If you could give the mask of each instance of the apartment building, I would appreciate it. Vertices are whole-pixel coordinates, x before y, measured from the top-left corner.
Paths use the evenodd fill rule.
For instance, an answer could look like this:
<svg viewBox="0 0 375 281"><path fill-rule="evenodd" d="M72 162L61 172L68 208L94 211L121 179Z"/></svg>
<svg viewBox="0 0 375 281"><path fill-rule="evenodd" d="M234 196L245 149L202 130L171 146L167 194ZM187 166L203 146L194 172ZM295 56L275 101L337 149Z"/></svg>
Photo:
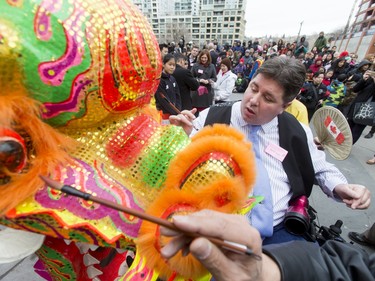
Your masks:
<svg viewBox="0 0 375 281"><path fill-rule="evenodd" d="M148 19L159 42L178 42L181 36L184 36L186 42L193 41L193 43L202 46L207 42L216 39L220 45L227 43L232 44L234 40L244 40L245 27L246 23L245 16L246 0L146 0L133 0L134 4L138 6L143 13Z"/></svg>

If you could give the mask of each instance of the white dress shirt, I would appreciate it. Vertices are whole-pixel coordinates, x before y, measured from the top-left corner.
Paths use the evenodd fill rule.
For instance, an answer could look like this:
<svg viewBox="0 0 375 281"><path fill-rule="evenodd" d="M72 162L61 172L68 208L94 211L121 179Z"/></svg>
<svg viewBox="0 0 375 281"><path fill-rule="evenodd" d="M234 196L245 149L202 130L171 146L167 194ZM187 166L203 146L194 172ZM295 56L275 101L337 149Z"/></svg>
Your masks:
<svg viewBox="0 0 375 281"><path fill-rule="evenodd" d="M261 152L261 159L269 175L271 187L273 203L274 218L273 225L276 226L282 222L288 207L288 203L292 195L290 184L281 162L268 153L264 152L267 146L271 143L279 146L278 118L276 117L268 123L263 125L258 133L259 141L259 147ZM326 161L324 152L317 149L313 141L313 135L311 129L307 126L301 123L301 125L305 131L307 136L308 145L315 173L315 184L319 185L322 190L330 197L334 198L333 189L339 184L346 184L347 181L343 174L332 164ZM241 102L237 102L233 104L230 125L240 131L247 136L250 134L250 128L242 117L240 108ZM194 125L198 130L203 128L208 112L208 108L200 113L198 118L193 121ZM195 134L197 130L193 129L191 136Z"/></svg>

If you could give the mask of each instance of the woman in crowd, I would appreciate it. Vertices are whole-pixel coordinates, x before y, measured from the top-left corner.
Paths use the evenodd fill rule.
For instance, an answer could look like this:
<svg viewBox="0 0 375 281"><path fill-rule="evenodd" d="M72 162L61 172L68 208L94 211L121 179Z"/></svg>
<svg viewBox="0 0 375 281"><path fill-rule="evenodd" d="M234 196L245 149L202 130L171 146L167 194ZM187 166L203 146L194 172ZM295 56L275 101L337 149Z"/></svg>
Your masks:
<svg viewBox="0 0 375 281"><path fill-rule="evenodd" d="M336 59L332 64L331 66L334 71L332 78L332 79L336 79L340 74L347 74L347 73L349 70L348 64L346 62L345 58L343 57Z"/></svg>
<svg viewBox="0 0 375 281"><path fill-rule="evenodd" d="M212 87L214 90L214 97L215 103L221 103L229 101L230 96L234 88L235 84L237 78L235 74L231 72L231 62L228 58L224 58L221 62L220 66L220 70L217 76L217 81L215 82L211 80L210 82Z"/></svg>
<svg viewBox="0 0 375 281"><path fill-rule="evenodd" d="M375 85L374 78L370 75L372 71L366 71L363 76L353 88L353 91L358 94L354 99L350 107L348 114L348 122L351 129L352 134L353 138L353 146L357 142L366 126L367 125L357 124L353 121L354 116L355 104L358 103L370 101L375 101Z"/></svg>
<svg viewBox="0 0 375 281"><path fill-rule="evenodd" d="M208 50L205 49L199 54L197 63L192 67L191 71L193 75L198 81L200 85L197 91L192 91L192 106L198 109L198 111L202 111L203 109L207 108L213 104L213 99L214 95L213 90L210 83L210 80L215 81L217 80L215 66L211 62L211 58L210 54Z"/></svg>

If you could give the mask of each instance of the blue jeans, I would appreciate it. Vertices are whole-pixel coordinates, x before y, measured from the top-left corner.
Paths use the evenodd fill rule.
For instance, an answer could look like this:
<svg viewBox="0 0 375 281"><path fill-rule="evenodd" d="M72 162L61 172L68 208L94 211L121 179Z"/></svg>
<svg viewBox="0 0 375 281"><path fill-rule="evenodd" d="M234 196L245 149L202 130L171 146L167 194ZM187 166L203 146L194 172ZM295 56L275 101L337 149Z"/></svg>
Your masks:
<svg viewBox="0 0 375 281"><path fill-rule="evenodd" d="M299 235L294 235L290 233L285 229L284 224L285 223L281 223L273 228L273 235L270 237L265 238L263 241L263 245L276 244L292 241L299 240L306 241L304 237Z"/></svg>

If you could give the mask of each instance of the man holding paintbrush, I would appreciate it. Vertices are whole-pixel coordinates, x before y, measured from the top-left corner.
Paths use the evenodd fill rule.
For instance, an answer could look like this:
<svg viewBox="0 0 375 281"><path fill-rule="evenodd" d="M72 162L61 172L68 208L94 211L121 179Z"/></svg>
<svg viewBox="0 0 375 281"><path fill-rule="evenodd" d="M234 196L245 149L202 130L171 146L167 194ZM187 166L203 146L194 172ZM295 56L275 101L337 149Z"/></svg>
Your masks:
<svg viewBox="0 0 375 281"><path fill-rule="evenodd" d="M161 235L175 237L161 249L161 254L168 259L172 257L181 250L186 254L190 253L206 267L217 281L247 280L252 281L276 281L285 280L289 281L340 280L375 280L375 254L369 255L364 251L349 244L335 241L328 241L321 248L315 244L303 241L294 241L286 243L264 246L262 252L262 242L258 231L249 225L243 216L227 214L206 210L184 216L173 216L174 225L182 232L177 232L161 227ZM253 250L254 255L247 255L230 252L213 244L204 237L197 238L193 240L189 237L180 234L183 232L196 233L206 237L211 237L242 244Z"/></svg>
<svg viewBox="0 0 375 281"><path fill-rule="evenodd" d="M224 123L229 124L245 134L248 140L252 141L257 163L257 180L253 190L255 195L264 196L263 204L258 204L247 216L250 223L259 230L263 241L263 245L286 242L293 240L304 240L305 230L298 232L286 227L285 223L288 218L288 208L299 207L301 211L308 208L308 197L311 193L313 184L318 184L326 194L337 201L342 202L352 209L367 209L370 204L370 191L362 185L348 184L346 179L338 169L326 161L324 152L318 150L313 141L313 136L309 127L300 123L292 116L284 111L298 94L305 80L305 68L298 60L281 57L276 57L265 62L258 70L248 87L241 102L212 107L201 112L196 119L194 115L196 111L183 111L180 115L170 117L171 123L182 127L188 135L192 136L199 129L214 123ZM306 218L306 225L310 221Z"/></svg>

